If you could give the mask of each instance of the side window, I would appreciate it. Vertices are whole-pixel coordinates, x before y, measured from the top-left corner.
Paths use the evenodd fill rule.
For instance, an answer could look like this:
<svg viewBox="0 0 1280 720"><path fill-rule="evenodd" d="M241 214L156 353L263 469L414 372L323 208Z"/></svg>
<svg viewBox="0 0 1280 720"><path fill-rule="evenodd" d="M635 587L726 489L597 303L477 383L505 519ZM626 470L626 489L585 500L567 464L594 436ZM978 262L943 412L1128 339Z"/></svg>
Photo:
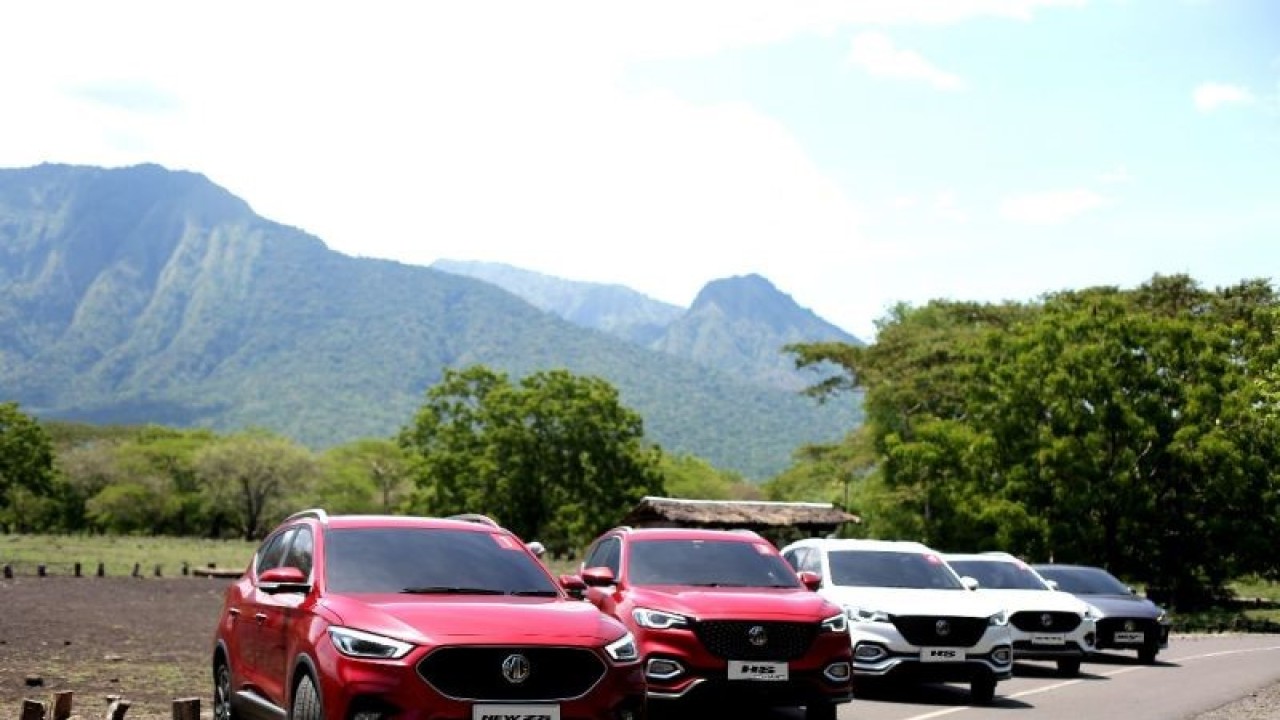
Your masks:
<svg viewBox="0 0 1280 720"><path fill-rule="evenodd" d="M821 554L818 550L811 548L805 548L800 561L800 570L822 574L821 559Z"/></svg>
<svg viewBox="0 0 1280 720"><path fill-rule="evenodd" d="M795 570L797 571L801 570L800 559L799 559L804 549L794 549L786 551L783 555L784 560Z"/></svg>
<svg viewBox="0 0 1280 720"><path fill-rule="evenodd" d="M282 565L286 567L295 567L301 570L305 576L310 577L312 565L313 547L313 539L311 529L305 526L298 528Z"/></svg>
<svg viewBox="0 0 1280 720"><path fill-rule="evenodd" d="M296 530L290 528L274 535L265 541L258 554L258 560L254 573L258 575L269 569L280 566L287 548L288 542Z"/></svg>
<svg viewBox="0 0 1280 720"><path fill-rule="evenodd" d="M620 562L621 544L619 540L615 538L609 538L602 543L603 553L601 560L601 564L611 569L615 577L619 577L620 569Z"/></svg>

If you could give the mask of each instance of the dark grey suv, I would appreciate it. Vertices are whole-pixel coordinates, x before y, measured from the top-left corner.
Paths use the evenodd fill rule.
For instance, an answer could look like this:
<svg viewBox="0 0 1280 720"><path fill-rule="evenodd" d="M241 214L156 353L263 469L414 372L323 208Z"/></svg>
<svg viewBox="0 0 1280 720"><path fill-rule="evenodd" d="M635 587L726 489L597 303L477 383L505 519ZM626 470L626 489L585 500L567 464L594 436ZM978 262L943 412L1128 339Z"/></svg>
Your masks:
<svg viewBox="0 0 1280 720"><path fill-rule="evenodd" d="M1073 594L1094 607L1097 628L1095 645L1096 649L1136 650L1140 662L1153 664L1160 650L1168 647L1169 635L1172 623L1167 611L1148 599L1139 595L1131 588L1102 568L1090 566L1076 565L1042 564L1033 566L1035 570L1059 590Z"/></svg>

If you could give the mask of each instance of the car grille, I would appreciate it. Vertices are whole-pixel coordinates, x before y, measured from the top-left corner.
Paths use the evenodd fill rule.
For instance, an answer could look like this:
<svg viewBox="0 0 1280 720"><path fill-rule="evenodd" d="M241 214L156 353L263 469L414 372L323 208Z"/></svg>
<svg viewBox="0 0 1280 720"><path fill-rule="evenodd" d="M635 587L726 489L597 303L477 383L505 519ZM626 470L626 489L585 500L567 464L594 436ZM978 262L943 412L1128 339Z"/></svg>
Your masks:
<svg viewBox="0 0 1280 720"><path fill-rule="evenodd" d="M767 660L788 661L802 658L812 645L819 631L819 623L736 621L709 621L695 622L693 626L694 633L709 652L723 659L744 660Z"/></svg>
<svg viewBox="0 0 1280 720"><path fill-rule="evenodd" d="M947 616L894 616L891 621L908 643L919 646L970 647L977 644L985 633L988 623L988 618L955 617Z"/></svg>
<svg viewBox="0 0 1280 720"><path fill-rule="evenodd" d="M1013 614L1009 621L1018 629L1025 632L1036 632L1067 633L1078 627L1081 622L1081 617L1077 613L1067 612L1024 611Z"/></svg>
<svg viewBox="0 0 1280 720"><path fill-rule="evenodd" d="M1104 618L1097 621L1097 634L1100 642L1113 642L1116 633L1129 631L1145 633L1145 638L1150 642L1159 637L1159 630L1158 625L1155 621L1150 619L1116 617L1118 618Z"/></svg>
<svg viewBox="0 0 1280 720"><path fill-rule="evenodd" d="M543 647L454 647L438 649L419 662L416 670L424 680L444 696L460 700L531 701L564 700L585 695L602 677L607 669L602 659L594 652L581 648ZM527 679L517 682L508 679L503 666L514 656L522 656L527 662Z"/></svg>

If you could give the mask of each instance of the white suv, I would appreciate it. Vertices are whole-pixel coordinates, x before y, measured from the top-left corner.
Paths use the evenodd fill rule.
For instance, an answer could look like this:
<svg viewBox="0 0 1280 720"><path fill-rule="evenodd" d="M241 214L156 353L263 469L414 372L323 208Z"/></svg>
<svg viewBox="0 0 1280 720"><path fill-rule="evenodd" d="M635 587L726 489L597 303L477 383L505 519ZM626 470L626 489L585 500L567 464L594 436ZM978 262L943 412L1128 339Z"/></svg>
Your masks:
<svg viewBox="0 0 1280 720"><path fill-rule="evenodd" d="M1008 613L1013 636L1014 658L1019 659L1056 661L1060 675L1071 677L1078 675L1082 660L1093 650L1096 637L1096 619L1090 605L1068 593L1055 591L1036 571L1012 555L1005 553L983 553L979 554L948 554L943 557L959 575L974 578L979 584L979 593L988 594L998 599Z"/></svg>
<svg viewBox="0 0 1280 720"><path fill-rule="evenodd" d="M988 704L994 699L997 682L1012 677L1012 637L1005 613L998 600L975 592L933 550L919 543L900 541L806 539L785 546L782 553L795 569L821 575L820 593L845 609L849 622L854 661L855 692L873 678L909 679L924 682L968 682L973 703Z"/></svg>

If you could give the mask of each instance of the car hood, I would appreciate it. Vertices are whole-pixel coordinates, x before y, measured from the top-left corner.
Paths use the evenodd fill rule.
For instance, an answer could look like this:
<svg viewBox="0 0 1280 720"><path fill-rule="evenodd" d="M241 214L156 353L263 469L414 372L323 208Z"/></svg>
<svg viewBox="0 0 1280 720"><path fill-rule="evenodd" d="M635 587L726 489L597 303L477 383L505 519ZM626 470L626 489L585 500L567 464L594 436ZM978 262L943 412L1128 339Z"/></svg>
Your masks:
<svg viewBox="0 0 1280 720"><path fill-rule="evenodd" d="M475 644L561 644L565 643L603 645L625 635L625 627L586 602L556 598L536 598L475 596L471 597L428 597L396 595L331 596L324 601L326 608L335 614L337 622L343 625L421 645L460 643Z"/></svg>
<svg viewBox="0 0 1280 720"><path fill-rule="evenodd" d="M768 588L714 588L679 586L648 586L631 588L634 606L668 611L702 620L719 619L750 619L801 622L818 622L841 612L841 608L829 602L817 593L801 588L774 589Z"/></svg>
<svg viewBox="0 0 1280 720"><path fill-rule="evenodd" d="M1164 612L1161 608L1147 598L1133 595L1113 595L1077 594L1076 597L1090 604L1098 610L1103 617L1127 617L1151 619L1156 619Z"/></svg>
<svg viewBox="0 0 1280 720"><path fill-rule="evenodd" d="M988 617L1003 610L1002 604L991 596L967 590L951 590L838 586L823 587L820 592L829 599L844 607L854 607L885 612L894 615L943 615L953 617Z"/></svg>
<svg viewBox="0 0 1280 720"><path fill-rule="evenodd" d="M990 597L1010 613L1029 611L1067 612L1082 614L1087 610L1086 603L1071 594L1049 590L1009 589L979 589L976 593Z"/></svg>

